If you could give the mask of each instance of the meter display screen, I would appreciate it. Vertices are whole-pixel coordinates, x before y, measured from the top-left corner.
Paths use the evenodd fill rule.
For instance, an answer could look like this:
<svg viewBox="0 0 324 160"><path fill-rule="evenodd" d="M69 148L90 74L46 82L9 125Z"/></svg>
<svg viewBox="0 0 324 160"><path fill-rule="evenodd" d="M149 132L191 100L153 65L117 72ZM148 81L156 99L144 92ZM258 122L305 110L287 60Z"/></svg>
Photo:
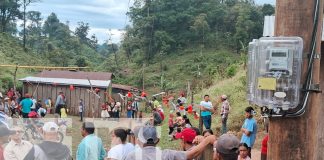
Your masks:
<svg viewBox="0 0 324 160"><path fill-rule="evenodd" d="M287 55L286 54L288 53L284 52L272 52L272 57L286 57Z"/></svg>

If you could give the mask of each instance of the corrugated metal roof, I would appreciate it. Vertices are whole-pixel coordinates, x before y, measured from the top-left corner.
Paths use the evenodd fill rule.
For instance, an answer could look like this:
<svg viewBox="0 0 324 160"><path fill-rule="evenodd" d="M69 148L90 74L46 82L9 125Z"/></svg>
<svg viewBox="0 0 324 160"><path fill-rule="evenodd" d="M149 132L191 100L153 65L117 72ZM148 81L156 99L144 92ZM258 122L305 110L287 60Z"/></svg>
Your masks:
<svg viewBox="0 0 324 160"><path fill-rule="evenodd" d="M112 84L112 88L115 88L128 91L132 89L133 87L134 89L134 87L126 85L116 84Z"/></svg>
<svg viewBox="0 0 324 160"><path fill-rule="evenodd" d="M113 74L108 72L92 72L74 71L61 71L53 70L51 71L45 70L34 76L37 77L54 78L58 78L75 79L83 79L87 80L87 77L92 80L110 80L113 78Z"/></svg>
<svg viewBox="0 0 324 160"><path fill-rule="evenodd" d="M274 36L275 20L275 16L266 16L264 17L264 21L263 36L266 37L272 37Z"/></svg>
<svg viewBox="0 0 324 160"><path fill-rule="evenodd" d="M25 77L27 78L19 79L19 81L36 83L45 84L51 84L64 85L68 85L81 86L90 87L89 81L86 79L75 79L57 78L53 78L35 77ZM111 82L111 80L90 80L90 81L93 86L94 87L107 88Z"/></svg>

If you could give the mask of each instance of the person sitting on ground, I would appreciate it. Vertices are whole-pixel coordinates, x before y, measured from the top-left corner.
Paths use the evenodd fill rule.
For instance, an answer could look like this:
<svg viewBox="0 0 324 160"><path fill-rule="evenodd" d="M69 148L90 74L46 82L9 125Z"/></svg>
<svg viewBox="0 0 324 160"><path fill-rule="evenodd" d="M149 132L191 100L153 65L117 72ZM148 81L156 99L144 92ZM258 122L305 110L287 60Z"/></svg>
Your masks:
<svg viewBox="0 0 324 160"><path fill-rule="evenodd" d="M186 118L184 122L184 127L187 128L191 128L192 126L192 125L189 118Z"/></svg>
<svg viewBox="0 0 324 160"><path fill-rule="evenodd" d="M127 135L131 135L131 131L132 130L128 129L127 130L120 128L113 130L112 135L112 142L111 142L113 147L109 150L107 156L108 160L123 160L126 158L127 154L133 151L134 151L135 148L133 144L129 143L126 142L127 138Z"/></svg>
<svg viewBox="0 0 324 160"><path fill-rule="evenodd" d="M159 125L162 123L162 119L160 114L157 112L156 108L154 108L153 111L153 124L154 126Z"/></svg>
<svg viewBox="0 0 324 160"><path fill-rule="evenodd" d="M183 126L181 125L185 122L184 121L183 117L182 117L180 112L176 112L177 118L176 116L175 122L176 126Z"/></svg>
<svg viewBox="0 0 324 160"><path fill-rule="evenodd" d="M56 123L52 122L46 122L42 128L43 136L44 139L42 143L33 146L33 147L29 152L24 159L25 160L52 160L56 159L65 160L72 160L71 153L69 149L66 145L63 144L58 142L58 133L59 127Z"/></svg>
<svg viewBox="0 0 324 160"><path fill-rule="evenodd" d="M174 136L174 139L180 139L182 135L181 132L182 132L182 128L181 127L177 127L177 131Z"/></svg>
<svg viewBox="0 0 324 160"><path fill-rule="evenodd" d="M238 160L251 160L251 158L247 155L249 154L249 150L247 144L245 143L240 143L239 146L239 155L237 159Z"/></svg>
<svg viewBox="0 0 324 160"><path fill-rule="evenodd" d="M202 134L204 137L209 137L207 136L213 135L213 131L211 129L207 129L203 131Z"/></svg>
<svg viewBox="0 0 324 160"><path fill-rule="evenodd" d="M40 117L45 117L45 116L47 112L46 110L42 105L38 110L37 112Z"/></svg>
<svg viewBox="0 0 324 160"><path fill-rule="evenodd" d="M22 140L23 133L24 133L22 128L20 127L12 127L14 128L10 129L16 133L11 134L10 137L10 141L7 145L4 150L4 159L7 160L23 160L24 158L32 148L33 146L33 144L28 141Z"/></svg>

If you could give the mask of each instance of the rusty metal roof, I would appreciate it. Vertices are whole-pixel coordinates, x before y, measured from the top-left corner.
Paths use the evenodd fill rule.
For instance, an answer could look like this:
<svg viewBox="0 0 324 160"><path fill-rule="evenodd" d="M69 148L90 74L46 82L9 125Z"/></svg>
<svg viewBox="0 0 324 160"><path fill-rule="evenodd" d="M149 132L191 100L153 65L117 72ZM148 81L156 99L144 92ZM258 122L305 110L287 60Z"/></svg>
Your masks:
<svg viewBox="0 0 324 160"><path fill-rule="evenodd" d="M112 88L115 88L123 90L130 91L133 87L134 89L134 87L126 85L116 84L112 84Z"/></svg>
<svg viewBox="0 0 324 160"><path fill-rule="evenodd" d="M90 80L102 80L107 81L105 80L110 80L115 76L111 73L107 72L92 72L74 71L59 71L55 70L49 71L50 70L45 70L35 75L34 77L52 78L56 78L75 79L87 79L88 76Z"/></svg>

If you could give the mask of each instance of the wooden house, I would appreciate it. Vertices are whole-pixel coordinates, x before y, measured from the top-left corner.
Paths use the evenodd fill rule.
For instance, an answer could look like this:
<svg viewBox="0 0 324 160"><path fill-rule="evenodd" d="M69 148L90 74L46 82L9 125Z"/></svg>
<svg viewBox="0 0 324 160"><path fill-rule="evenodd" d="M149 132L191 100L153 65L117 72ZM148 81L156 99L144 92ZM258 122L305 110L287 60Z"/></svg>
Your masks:
<svg viewBox="0 0 324 160"><path fill-rule="evenodd" d="M112 78L115 76L111 73L103 72L94 72L72 71L58 71L44 71L37 74L37 75L20 79L23 83L23 88L22 93L29 93L33 95L35 99L41 99L44 104L45 99L50 97L54 103L58 95L62 90L66 98L66 105L69 110L69 114L74 115L78 115L79 113L78 108L80 99L83 99L85 106L85 111L84 115L87 117L100 117L100 108L101 104L108 100L112 95ZM93 94L93 90L97 90L97 94ZM93 89L91 92L90 81L92 85Z"/></svg>

